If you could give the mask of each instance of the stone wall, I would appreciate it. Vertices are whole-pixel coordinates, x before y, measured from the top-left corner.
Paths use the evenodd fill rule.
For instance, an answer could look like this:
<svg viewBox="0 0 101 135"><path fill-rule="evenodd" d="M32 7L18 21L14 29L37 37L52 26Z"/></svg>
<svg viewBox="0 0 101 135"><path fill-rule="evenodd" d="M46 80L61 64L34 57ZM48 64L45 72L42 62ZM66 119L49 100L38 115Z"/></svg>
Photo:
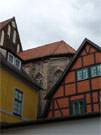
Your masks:
<svg viewBox="0 0 101 135"><path fill-rule="evenodd" d="M68 57L64 56L65 57L61 56L63 57L59 56L61 57L51 57L46 59L34 61L29 62L26 64L24 66L25 71L32 77L34 81L36 81L37 84L41 85L41 87L45 88L43 89L45 90L40 92L40 96L39 99L40 97L39 110L41 114L43 112L46 101L44 100L44 96L45 97L47 93L52 87L60 77L64 70L68 64L72 57L73 56L66 56Z"/></svg>

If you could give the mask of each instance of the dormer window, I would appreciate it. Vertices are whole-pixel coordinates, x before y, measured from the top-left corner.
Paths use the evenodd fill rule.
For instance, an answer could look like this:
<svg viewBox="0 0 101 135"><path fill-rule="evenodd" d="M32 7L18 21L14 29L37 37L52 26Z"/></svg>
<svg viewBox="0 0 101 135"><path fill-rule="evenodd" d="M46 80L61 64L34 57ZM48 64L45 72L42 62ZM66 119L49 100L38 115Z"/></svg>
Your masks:
<svg viewBox="0 0 101 135"><path fill-rule="evenodd" d="M8 61L12 64L14 64L14 56L10 53L8 53Z"/></svg>
<svg viewBox="0 0 101 135"><path fill-rule="evenodd" d="M12 26L8 25L8 29L7 33L10 38L11 31L11 27Z"/></svg>
<svg viewBox="0 0 101 135"><path fill-rule="evenodd" d="M14 29L13 36L13 42L15 45L16 41L16 31Z"/></svg>
<svg viewBox="0 0 101 135"><path fill-rule="evenodd" d="M8 62L15 66L18 70L19 69L21 68L21 61L12 54L10 53L8 53L8 59L7 57Z"/></svg>
<svg viewBox="0 0 101 135"><path fill-rule="evenodd" d="M15 62L14 64L19 70L21 67L21 61L19 59L15 58Z"/></svg>
<svg viewBox="0 0 101 135"><path fill-rule="evenodd" d="M1 35L0 41L0 45L3 46L4 40L4 30L2 30Z"/></svg>

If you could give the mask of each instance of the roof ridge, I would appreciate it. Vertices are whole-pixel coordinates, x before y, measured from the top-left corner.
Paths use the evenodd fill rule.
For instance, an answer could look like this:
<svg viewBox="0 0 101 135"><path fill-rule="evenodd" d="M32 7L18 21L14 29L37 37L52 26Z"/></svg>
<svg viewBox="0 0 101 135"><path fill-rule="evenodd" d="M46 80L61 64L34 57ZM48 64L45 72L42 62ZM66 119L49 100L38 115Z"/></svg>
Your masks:
<svg viewBox="0 0 101 135"><path fill-rule="evenodd" d="M35 49L41 48L42 47L49 46L49 45L61 42L63 40L59 40L61 41L52 42L44 45L44 44L40 46L33 48L28 49L23 51L24 52L29 51Z"/></svg>

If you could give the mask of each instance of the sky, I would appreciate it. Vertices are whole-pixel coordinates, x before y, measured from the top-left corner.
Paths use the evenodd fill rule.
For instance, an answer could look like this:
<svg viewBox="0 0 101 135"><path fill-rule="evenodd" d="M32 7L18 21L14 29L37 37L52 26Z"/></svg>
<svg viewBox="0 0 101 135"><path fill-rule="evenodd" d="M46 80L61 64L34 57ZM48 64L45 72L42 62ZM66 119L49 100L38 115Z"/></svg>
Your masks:
<svg viewBox="0 0 101 135"><path fill-rule="evenodd" d="M100 46L101 46L101 0L0 0L0 21L2 21L12 17L15 16L20 36L22 44L24 50L27 49L37 47L41 45L44 45L49 43L58 41L63 40L76 49L80 46L84 39L85 38L87 38L94 42Z"/></svg>

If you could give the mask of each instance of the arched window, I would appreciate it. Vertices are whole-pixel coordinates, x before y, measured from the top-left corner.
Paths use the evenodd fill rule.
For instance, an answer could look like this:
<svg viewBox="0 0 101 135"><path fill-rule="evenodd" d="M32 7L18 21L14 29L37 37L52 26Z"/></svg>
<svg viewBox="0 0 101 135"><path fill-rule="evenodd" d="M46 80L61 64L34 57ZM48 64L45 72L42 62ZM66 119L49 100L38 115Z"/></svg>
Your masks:
<svg viewBox="0 0 101 135"><path fill-rule="evenodd" d="M4 40L4 30L2 30L1 35L0 41L0 45L3 46Z"/></svg>
<svg viewBox="0 0 101 135"><path fill-rule="evenodd" d="M37 83L38 84L41 86L43 86L43 77L41 73L37 73L35 77L35 80Z"/></svg>
<svg viewBox="0 0 101 135"><path fill-rule="evenodd" d="M59 78L63 72L62 70L58 69L54 74L54 82L56 82Z"/></svg>

